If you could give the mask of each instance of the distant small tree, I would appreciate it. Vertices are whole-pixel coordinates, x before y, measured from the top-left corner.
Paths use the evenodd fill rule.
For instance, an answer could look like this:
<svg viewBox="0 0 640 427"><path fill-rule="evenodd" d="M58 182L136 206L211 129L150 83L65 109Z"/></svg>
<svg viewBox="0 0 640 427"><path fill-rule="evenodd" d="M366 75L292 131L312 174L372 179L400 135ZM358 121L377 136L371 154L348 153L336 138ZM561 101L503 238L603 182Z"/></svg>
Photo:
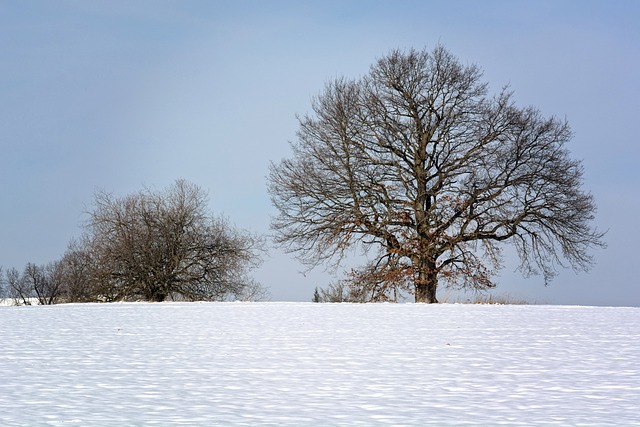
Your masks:
<svg viewBox="0 0 640 427"><path fill-rule="evenodd" d="M9 297L13 299L15 305L31 305L31 300L34 296L34 290L27 280L26 281L15 267L11 267L6 272L6 284L9 295Z"/></svg>
<svg viewBox="0 0 640 427"><path fill-rule="evenodd" d="M162 301L168 298L193 300L253 299L265 297L266 291L248 275L249 271L260 264L264 241L258 236L237 229L228 223L226 219L207 214L207 195L198 187L180 179L165 191L155 192L148 189L123 197L116 197L103 191L96 194L94 209L89 213L90 217L81 251L73 250L67 253L65 263L72 278L76 272L82 277L85 267L90 273L89 284L93 295L106 300L139 299L151 301ZM74 280L74 296L82 295L77 289L78 282Z"/></svg>
<svg viewBox="0 0 640 427"><path fill-rule="evenodd" d="M40 305L51 305L60 302L63 295L63 286L61 274L57 262L53 262L46 265L38 266L31 263L27 264L23 277L33 289L35 295Z"/></svg>
<svg viewBox="0 0 640 427"><path fill-rule="evenodd" d="M392 51L372 65L368 74L358 79L337 78L330 82L312 104L312 115L301 117L296 142L292 143L292 156L270 166L269 190L278 214L271 223L278 244L299 256L311 268L326 262L336 265L356 248L364 250L373 262L352 274L352 285L388 298L393 289L414 293L416 302L437 302L436 291L439 283L466 289L488 289L495 285L492 278L501 265L502 243L511 243L519 253L523 275L542 274L546 282L555 275L557 266L570 266L577 270L586 270L592 265L591 248L604 246L601 233L590 226L596 210L593 197L582 189L583 169L580 162L571 158L566 146L573 134L566 120L544 116L535 107L517 107L508 88L490 96L479 66L463 64L441 45L431 51Z"/></svg>
<svg viewBox="0 0 640 427"><path fill-rule="evenodd" d="M330 283L326 288L320 289L319 298L320 302L328 303L351 302L361 302L359 301L354 301L352 294L347 283L343 281L337 281L339 282Z"/></svg>
<svg viewBox="0 0 640 427"><path fill-rule="evenodd" d="M226 297L231 300L246 301L244 302L255 301L268 301L270 298L270 294L268 290L258 282L250 278L246 278L242 288L239 292L233 292Z"/></svg>
<svg viewBox="0 0 640 427"><path fill-rule="evenodd" d="M13 294L14 302L18 305L31 305L31 298L35 298L38 304L43 305L51 305L60 302L63 295L63 283L57 263L50 263L46 265L39 266L33 263L27 263L21 276L18 276L17 271L8 270L8 280Z"/></svg>
<svg viewBox="0 0 640 427"><path fill-rule="evenodd" d="M313 302L332 303L348 302L353 303L361 303L379 301L373 298L372 296L365 287L357 285L355 283L348 280L339 280L339 281L331 283L325 288L315 288Z"/></svg>

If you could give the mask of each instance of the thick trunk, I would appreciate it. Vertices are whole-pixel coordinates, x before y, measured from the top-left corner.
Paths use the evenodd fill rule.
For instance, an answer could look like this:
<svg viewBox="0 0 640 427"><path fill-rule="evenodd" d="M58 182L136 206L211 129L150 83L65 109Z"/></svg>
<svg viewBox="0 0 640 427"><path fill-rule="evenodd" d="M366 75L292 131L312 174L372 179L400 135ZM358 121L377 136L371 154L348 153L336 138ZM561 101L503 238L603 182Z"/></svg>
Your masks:
<svg viewBox="0 0 640 427"><path fill-rule="evenodd" d="M439 303L436 296L437 286L438 284L436 266L435 262L428 261L420 263L419 268L418 277L415 283L415 303Z"/></svg>
<svg viewBox="0 0 640 427"><path fill-rule="evenodd" d="M436 296L437 282L429 282L423 283L415 282L415 303L438 303Z"/></svg>

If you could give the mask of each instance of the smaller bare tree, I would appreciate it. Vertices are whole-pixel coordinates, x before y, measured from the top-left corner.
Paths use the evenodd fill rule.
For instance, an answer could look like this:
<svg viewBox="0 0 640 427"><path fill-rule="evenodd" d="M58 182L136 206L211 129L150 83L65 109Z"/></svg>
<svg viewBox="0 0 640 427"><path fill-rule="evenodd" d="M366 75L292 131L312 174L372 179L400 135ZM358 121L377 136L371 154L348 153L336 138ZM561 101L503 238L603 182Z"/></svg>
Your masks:
<svg viewBox="0 0 640 427"><path fill-rule="evenodd" d="M314 301L317 302L330 303L353 302L362 302L360 301L354 301L352 295L351 290L348 283L343 280L331 283L325 288L321 289L315 288Z"/></svg>
<svg viewBox="0 0 640 427"><path fill-rule="evenodd" d="M105 300L138 299L156 301L172 298L192 300L213 300L259 298L266 292L248 276L249 271L260 264L264 239L249 232L236 229L224 218L207 214L207 196L200 188L183 180L178 180L168 190L157 192L149 189L123 197L116 197L105 192L97 192L94 207L86 228L86 247L80 260L75 265L79 267L86 261L91 263L91 282L94 287L93 292Z"/></svg>
<svg viewBox="0 0 640 427"><path fill-rule="evenodd" d="M20 280L21 298L23 302L26 295L36 298L39 305L51 305L59 302L62 292L62 278L56 263L50 263L46 265L39 266L33 263L28 263L25 268Z"/></svg>
<svg viewBox="0 0 640 427"><path fill-rule="evenodd" d="M9 297L13 299L15 305L31 305L31 300L34 296L33 292L33 288L30 287L27 281L23 280L19 272L15 267L11 267L6 272L6 283L9 295Z"/></svg>
<svg viewBox="0 0 640 427"><path fill-rule="evenodd" d="M351 273L347 274L347 278L331 283L325 288L315 288L312 302L336 303L341 302L359 303L380 302L398 302L402 297L401 290L392 285L379 280L373 279L373 276L368 276L365 272L358 270L353 270Z"/></svg>

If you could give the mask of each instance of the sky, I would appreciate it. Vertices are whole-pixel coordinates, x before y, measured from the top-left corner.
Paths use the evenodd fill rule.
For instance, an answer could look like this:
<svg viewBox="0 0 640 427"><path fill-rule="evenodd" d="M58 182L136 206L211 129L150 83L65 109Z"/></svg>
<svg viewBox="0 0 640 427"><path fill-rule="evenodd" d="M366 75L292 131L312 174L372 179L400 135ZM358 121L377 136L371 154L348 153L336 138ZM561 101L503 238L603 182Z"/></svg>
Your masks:
<svg viewBox="0 0 640 427"><path fill-rule="evenodd" d="M265 188L269 163L290 156L298 125L296 116L309 112L311 101L333 77L361 77L375 60L396 48L431 49L440 42L464 63L480 65L493 93L510 84L519 106L534 105L545 115L567 118L575 135L568 148L584 165L584 188L593 194L599 209L593 225L604 232L608 248L593 251L596 264L587 274L563 269L548 287L541 277L525 279L516 271L517 261L508 251L495 294L505 294L537 303L640 306L640 290L635 271L640 235L636 217L640 209L640 150L637 127L640 99L640 3L634 0L604 1L415 1L407 0L240 1L0 0L0 266L22 269L27 262L42 264L59 259L71 239L80 235L97 188L122 196L147 186L161 190L182 177L208 192L211 211L228 217L237 227L268 235L270 218L276 214ZM336 278L321 267L308 273L296 259L269 244L269 255L254 277L270 289L272 301L309 301L316 286L323 287ZM441 301L467 297L451 290L439 290Z"/></svg>

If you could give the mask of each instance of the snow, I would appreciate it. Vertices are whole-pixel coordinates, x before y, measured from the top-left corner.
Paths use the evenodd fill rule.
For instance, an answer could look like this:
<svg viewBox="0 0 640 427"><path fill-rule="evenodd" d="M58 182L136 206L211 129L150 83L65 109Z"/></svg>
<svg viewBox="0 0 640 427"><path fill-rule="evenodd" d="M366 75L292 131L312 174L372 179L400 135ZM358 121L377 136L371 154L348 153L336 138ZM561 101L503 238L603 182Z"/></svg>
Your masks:
<svg viewBox="0 0 640 427"><path fill-rule="evenodd" d="M563 426L640 425L640 308L475 305L259 303L122 303L0 308L0 426L213 426L317 426L447 425Z"/></svg>
<svg viewBox="0 0 640 427"><path fill-rule="evenodd" d="M0 307L7 306L12 306L16 305L14 299L12 298L0 298ZM26 298L29 303L29 305L39 305L39 300L36 298Z"/></svg>

